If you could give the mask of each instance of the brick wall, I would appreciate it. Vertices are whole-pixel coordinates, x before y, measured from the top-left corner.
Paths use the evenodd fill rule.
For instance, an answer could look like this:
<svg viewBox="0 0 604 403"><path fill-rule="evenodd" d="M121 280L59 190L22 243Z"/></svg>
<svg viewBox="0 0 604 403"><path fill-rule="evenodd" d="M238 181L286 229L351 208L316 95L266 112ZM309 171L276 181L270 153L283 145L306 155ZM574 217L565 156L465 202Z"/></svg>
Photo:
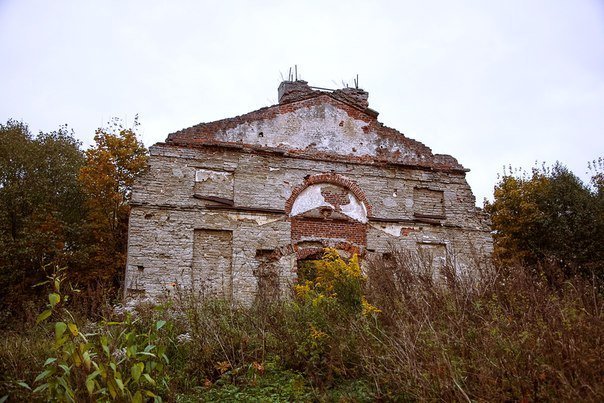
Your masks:
<svg viewBox="0 0 604 403"><path fill-rule="evenodd" d="M414 216L418 216L441 217L445 216L444 199L444 191L427 188L415 187L413 190L413 200Z"/></svg>
<svg viewBox="0 0 604 403"><path fill-rule="evenodd" d="M347 242L355 245L362 246L366 246L366 224L356 222L300 218L294 217L291 220L292 243L296 243L300 241L317 239L332 240Z"/></svg>
<svg viewBox="0 0 604 403"><path fill-rule="evenodd" d="M296 261L329 246L368 257L385 253L392 244L409 250L428 249L443 253L460 271L470 268L474 259L488 259L493 248L487 216L475 206L475 199L465 179L466 170L451 156L433 155L429 148L378 122L376 112L367 108L365 94L355 91L329 93L307 92L278 105L233 118L195 126L170 135L166 143L160 143L150 148L149 170L134 186L129 231L125 292L127 296L171 294L177 288L204 289L243 301L252 301L259 291L266 296L285 291L296 275ZM302 196L309 207L293 212L293 207Z"/></svg>
<svg viewBox="0 0 604 403"><path fill-rule="evenodd" d="M492 247L487 218L474 207L474 199L463 173L446 173L311 160L241 152L237 150L212 148L191 148L160 145L151 148L150 171L135 184L130 225L126 293L156 295L170 291L174 284L187 287L193 284L194 271L213 270L194 263L195 232L201 230L232 231L232 247L220 247L232 256L232 293L237 300L252 301L256 294L262 260L257 255L258 250L276 250L274 266L281 286L285 288L295 276L297 254L296 243L317 238L318 233L332 239L330 245L353 249L364 244L366 256L384 253L391 243L409 249L417 248L418 243L429 241L446 244L461 268L468 266L474 255L487 256ZM355 189L368 206L368 223L291 219L287 212L297 195L310 184L335 182ZM193 196L203 189L196 188L198 169L232 172L233 206L214 208L222 204L209 200L200 200ZM428 185L441 191L446 218L432 222L423 222L415 217L415 188ZM230 189L230 181L223 181L224 186Z"/></svg>

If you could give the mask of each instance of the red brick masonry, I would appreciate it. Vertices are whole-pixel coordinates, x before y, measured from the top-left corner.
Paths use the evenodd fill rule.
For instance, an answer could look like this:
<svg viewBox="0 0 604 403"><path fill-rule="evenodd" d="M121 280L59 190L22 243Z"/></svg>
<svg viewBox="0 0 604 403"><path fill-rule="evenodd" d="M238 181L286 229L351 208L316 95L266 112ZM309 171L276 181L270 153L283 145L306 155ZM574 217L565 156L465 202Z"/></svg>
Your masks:
<svg viewBox="0 0 604 403"><path fill-rule="evenodd" d="M368 217L372 216L372 209L362 189L353 181L343 176L332 173L324 173L322 174L308 176L302 184L294 188L291 195L285 204L285 210L286 214L290 214L294 203L296 199L303 190L312 185L323 183L330 183L344 187L350 190L359 201L363 202L367 210Z"/></svg>

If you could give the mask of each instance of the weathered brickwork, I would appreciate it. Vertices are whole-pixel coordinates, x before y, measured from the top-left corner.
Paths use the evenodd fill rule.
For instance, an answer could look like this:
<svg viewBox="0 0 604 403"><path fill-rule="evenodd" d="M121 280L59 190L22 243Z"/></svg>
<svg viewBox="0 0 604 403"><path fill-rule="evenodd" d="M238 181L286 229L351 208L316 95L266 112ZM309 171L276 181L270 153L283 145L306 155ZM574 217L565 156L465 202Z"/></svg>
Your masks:
<svg viewBox="0 0 604 403"><path fill-rule="evenodd" d="M429 148L378 122L376 112L368 108L367 93L356 89L346 89L329 92L313 90L304 82L283 82L279 89L279 104L238 117L199 125L169 135L167 141L150 147L149 172L138 180L133 191L125 291L127 296L150 295L174 292L175 287L191 288L202 294L251 301L258 296L277 297L296 276L297 260L317 255L327 245L349 254L357 253L365 258L386 253L391 245L431 254L435 265L451 263L459 270L468 269L474 259L486 259L493 250L487 216L475 207L475 199L465 179L466 170L451 156L433 154Z"/></svg>
<svg viewBox="0 0 604 403"><path fill-rule="evenodd" d="M193 286L203 294L228 298L232 298L232 282L233 278L232 265L232 231L228 230L222 230L196 229L194 233L192 265L191 273Z"/></svg>
<svg viewBox="0 0 604 403"><path fill-rule="evenodd" d="M420 187L416 187L414 190L413 201L414 199L414 216L416 217L421 216L430 218L431 217L439 218L444 216L445 212L444 205L444 191Z"/></svg>

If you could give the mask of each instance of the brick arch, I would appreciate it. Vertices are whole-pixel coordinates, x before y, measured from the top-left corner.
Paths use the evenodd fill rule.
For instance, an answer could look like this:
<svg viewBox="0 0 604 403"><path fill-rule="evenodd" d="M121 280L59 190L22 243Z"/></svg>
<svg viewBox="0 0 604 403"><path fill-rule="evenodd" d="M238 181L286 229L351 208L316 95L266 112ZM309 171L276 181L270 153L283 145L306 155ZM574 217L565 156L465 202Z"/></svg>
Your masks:
<svg viewBox="0 0 604 403"><path fill-rule="evenodd" d="M285 204L285 212L289 215L296 199L302 191L303 191L308 187L315 184L328 183L338 185L347 189L360 201L364 204L367 211L367 215L368 217L372 216L372 208L367 199L365 194L361 188L352 180L343 176L333 173L324 173L322 174L318 174L306 177L302 184L294 188L291 195L287 200Z"/></svg>
<svg viewBox="0 0 604 403"><path fill-rule="evenodd" d="M305 249L300 249L296 251L296 259L298 260L302 260L307 258L310 256L324 252L324 248L303 248Z"/></svg>
<svg viewBox="0 0 604 403"><path fill-rule="evenodd" d="M351 256L356 254L357 256L362 257L364 256L366 251L365 248L353 244L349 242L343 241L345 242L339 242L336 244L331 244L323 242L323 247L299 248L298 249L297 244L294 248L296 255L296 260L302 260L308 257L318 253L323 253L328 247L343 251L349 253Z"/></svg>

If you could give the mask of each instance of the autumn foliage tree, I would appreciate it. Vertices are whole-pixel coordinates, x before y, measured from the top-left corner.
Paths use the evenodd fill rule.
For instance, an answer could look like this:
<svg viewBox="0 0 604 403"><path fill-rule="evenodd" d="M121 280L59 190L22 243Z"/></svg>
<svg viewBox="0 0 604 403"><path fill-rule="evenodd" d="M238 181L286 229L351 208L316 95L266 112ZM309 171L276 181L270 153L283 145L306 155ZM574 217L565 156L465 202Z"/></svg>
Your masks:
<svg viewBox="0 0 604 403"><path fill-rule="evenodd" d="M494 202L485 204L486 211L490 213L495 234L495 257L504 264L518 263L550 275L552 270L557 270L564 275L580 274L595 274L604 280L604 200L601 189L597 185L600 175L594 174L592 187L586 185L563 165L557 164L550 168L545 167L532 169L531 173L510 173L503 176L495 187Z"/></svg>
<svg viewBox="0 0 604 403"><path fill-rule="evenodd" d="M86 206L88 210L88 214L86 227L90 246L88 263L90 267L88 274L102 281L110 281L117 285L122 277L126 260L127 225L130 209L129 202L135 177L147 168L147 150L137 136L138 119L135 120L132 128L126 128L119 119L113 119L107 127L98 129L94 138L96 144L85 152L86 162L79 175L79 179L87 196Z"/></svg>
<svg viewBox="0 0 604 403"><path fill-rule="evenodd" d="M107 127L96 130L95 144L84 152L72 132L65 127L53 132L32 135L26 124L12 120L0 125L0 290L11 292L0 292L0 324L11 316L23 316L28 314L27 301L33 301L42 290L31 288L56 267L66 267L70 282L75 283L83 292L80 301L85 305L94 299L105 298L117 289L124 272L130 195L135 176L146 168L147 151L136 135L137 119L132 128L127 128L117 119L113 119ZM104 293L93 295L86 292L98 286Z"/></svg>

